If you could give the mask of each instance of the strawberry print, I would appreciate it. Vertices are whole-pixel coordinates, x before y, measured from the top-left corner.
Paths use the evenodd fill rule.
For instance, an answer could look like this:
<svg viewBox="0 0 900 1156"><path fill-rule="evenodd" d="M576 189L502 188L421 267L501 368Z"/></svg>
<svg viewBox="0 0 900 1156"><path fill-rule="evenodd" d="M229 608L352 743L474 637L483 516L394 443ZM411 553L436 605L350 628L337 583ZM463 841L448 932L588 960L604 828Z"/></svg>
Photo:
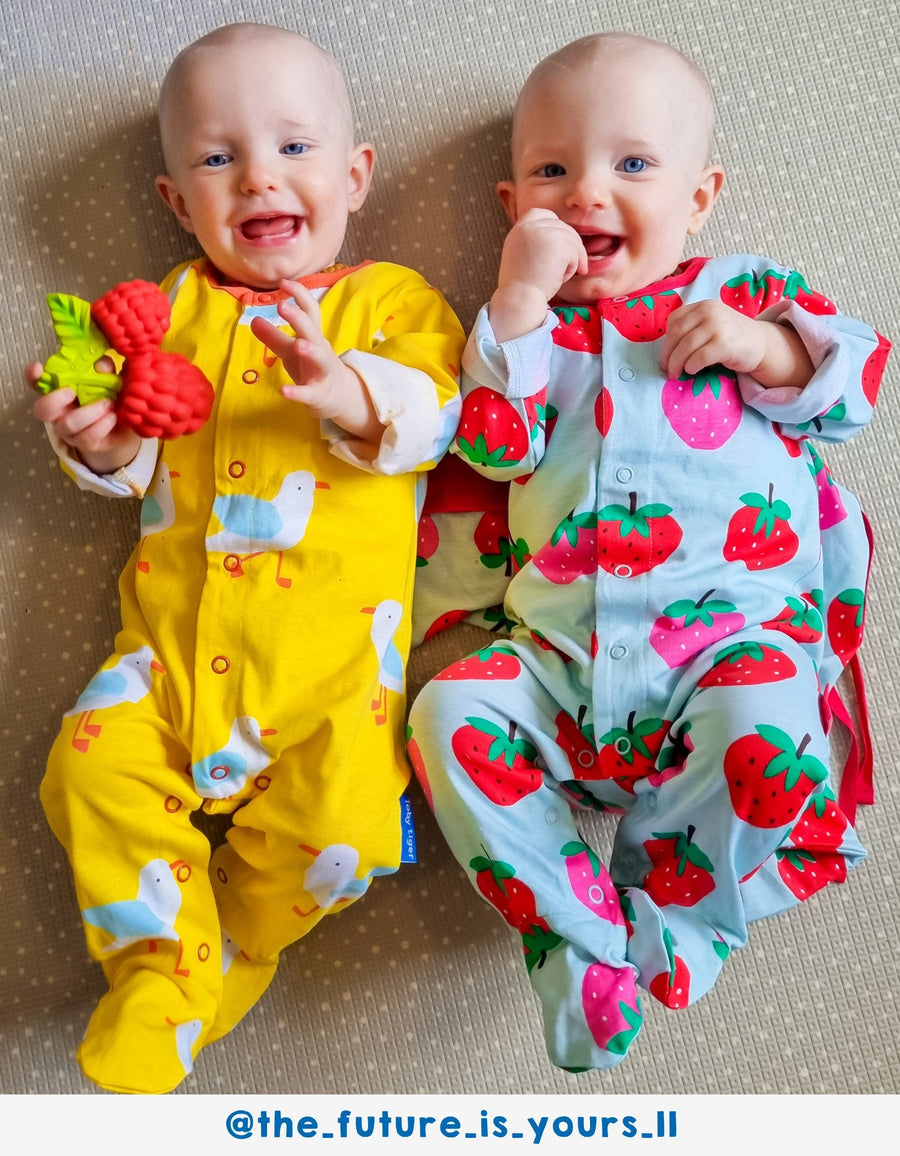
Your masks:
<svg viewBox="0 0 900 1156"><path fill-rule="evenodd" d="M473 535L475 544L479 551L479 560L487 569L496 569L503 568L507 578L517 572L530 558L527 549L527 545L521 537L514 544L510 539L506 515L496 512L490 511L485 513L479 521Z"/></svg>
<svg viewBox="0 0 900 1156"><path fill-rule="evenodd" d="M805 900L831 882L844 882L847 872L847 860L839 850L849 824L830 789L826 789L811 800L801 815L791 832L789 843L776 851L777 869L783 881L798 899Z"/></svg>
<svg viewBox="0 0 900 1156"><path fill-rule="evenodd" d="M528 455L533 431L528 429L512 404L498 393L486 387L478 387L465 397L457 437L458 447L468 460L477 465L496 467L514 466Z"/></svg>
<svg viewBox="0 0 900 1156"><path fill-rule="evenodd" d="M690 824L685 832L653 833L653 838L645 842L644 846L653 866L644 879L642 887L659 907L672 903L682 907L693 906L714 890L713 865L706 854L692 841L696 829Z"/></svg>
<svg viewBox="0 0 900 1156"><path fill-rule="evenodd" d="M562 942L562 938L552 930L546 920L537 914L535 898L531 889L517 878L515 869L507 863L493 859L485 853L470 860L469 866L475 874L477 888L489 903L496 908L508 925L522 936L527 971L543 964L548 951Z"/></svg>
<svg viewBox="0 0 900 1156"><path fill-rule="evenodd" d="M597 513L597 534L598 566L605 571L618 577L634 577L645 573L667 560L682 542L682 529L672 516L672 507L656 503L637 507L637 492L630 492L628 507L617 504L606 506Z"/></svg>
<svg viewBox="0 0 900 1156"><path fill-rule="evenodd" d="M810 458L809 467L817 487L820 530L828 529L847 518L847 512L840 495L840 487L836 484L830 471L811 443L807 445Z"/></svg>
<svg viewBox="0 0 900 1156"><path fill-rule="evenodd" d="M673 669L686 663L702 650L730 634L738 633L745 626L746 620L730 601L710 598L715 591L710 589L696 602L689 599L679 599L665 608L662 616L654 622L649 639L651 646L667 664Z"/></svg>
<svg viewBox="0 0 900 1156"><path fill-rule="evenodd" d="M565 305L553 307L553 312L559 320L552 333L553 342L562 348L584 353L593 354L600 353L602 346L602 317L595 307Z"/></svg>
<svg viewBox="0 0 900 1156"><path fill-rule="evenodd" d="M624 727L613 727L601 737L602 746L599 753L598 773L595 777L612 780L633 795L635 782L650 775L656 769L656 762L670 725L666 720L654 717L636 721L636 711L631 711Z"/></svg>
<svg viewBox="0 0 900 1156"><path fill-rule="evenodd" d="M731 744L725 754L724 769L732 804L736 815L752 826L766 828L779 827L789 823L799 814L811 793L827 776L827 769L819 759L804 753L812 737L808 733L796 746L790 735L775 726L762 724L755 727L754 733L744 735Z"/></svg>
<svg viewBox="0 0 900 1156"><path fill-rule="evenodd" d="M430 809L434 811L433 795L420 747L414 736L413 729L407 725L407 751L410 763L414 771Z"/></svg>
<svg viewBox="0 0 900 1156"><path fill-rule="evenodd" d="M466 717L466 726L458 729L452 736L451 747L461 766L488 799L499 806L510 806L540 788L543 778L534 763L538 751L528 740L516 738L516 725L511 723L508 731L488 720L476 717Z"/></svg>
<svg viewBox="0 0 900 1156"><path fill-rule="evenodd" d="M735 374L721 365L714 365L693 376L683 374L680 378L666 380L661 395L663 411L673 431L690 448L698 450L718 450L737 432L743 413L743 405Z"/></svg>
<svg viewBox="0 0 900 1156"><path fill-rule="evenodd" d="M815 643L822 637L824 630L822 611L824 594L819 588L798 596L788 596L785 600L785 607L776 617L761 623L764 628L777 630L788 635L801 643Z"/></svg>
<svg viewBox="0 0 900 1156"><path fill-rule="evenodd" d="M595 851L581 840L571 840L562 847L560 853L564 857L570 885L574 894L582 904L600 918L616 926L624 926L624 919L618 894L606 870Z"/></svg>
<svg viewBox="0 0 900 1156"><path fill-rule="evenodd" d="M794 557L799 547L799 538L788 522L792 511L784 500L774 498L774 487L770 483L767 497L757 493L741 494L742 507L730 518L723 554L727 562L743 562L749 570L769 569L783 565Z"/></svg>
<svg viewBox="0 0 900 1156"><path fill-rule="evenodd" d="M727 280L720 291L720 298L724 303L752 318L784 299L793 300L810 312L821 315L837 313L836 307L822 295L811 291L800 273L793 271L770 269L759 275L749 272Z"/></svg>
<svg viewBox="0 0 900 1156"><path fill-rule="evenodd" d="M594 416L595 424L602 437L606 437L611 427L614 409L613 400L609 391L604 386L597 396L594 406Z"/></svg>
<svg viewBox="0 0 900 1156"><path fill-rule="evenodd" d="M595 573L598 565L597 550L597 514L590 511L575 515L574 510L553 532L550 539L533 558L533 563L549 582L563 585L571 583L581 576Z"/></svg>
<svg viewBox="0 0 900 1156"><path fill-rule="evenodd" d="M655 295L642 295L627 299L616 299L607 304L609 321L623 337L630 341L637 342L654 341L664 336L670 314L682 304L682 300L674 290L668 290Z"/></svg>
<svg viewBox="0 0 900 1156"><path fill-rule="evenodd" d="M459 681L463 680L498 681L514 680L521 672L521 662L511 651L499 647L484 648L465 658L456 662L436 676L434 681Z"/></svg>
<svg viewBox="0 0 900 1156"><path fill-rule="evenodd" d="M416 566L421 567L427 565L430 559L435 553L439 545L439 532L432 516L424 513L420 518L418 526Z"/></svg>
<svg viewBox="0 0 900 1156"><path fill-rule="evenodd" d="M862 386L864 394L870 405L874 406L880 387L884 370L889 353L892 347L891 342L880 334L876 334L877 340L877 347L868 357L863 367L862 374Z"/></svg>
<svg viewBox="0 0 900 1156"><path fill-rule="evenodd" d="M636 993L633 971L629 968L616 969L596 962L586 970L582 984L582 1006L590 1034L597 1045L616 1055L624 1055L640 1029L643 1019L640 1001Z"/></svg>
<svg viewBox="0 0 900 1156"><path fill-rule="evenodd" d="M865 592L857 588L850 588L839 593L831 602L828 608L826 619L828 640L836 656L846 665L860 647L863 634L865 603Z"/></svg>
<svg viewBox="0 0 900 1156"><path fill-rule="evenodd" d="M698 682L699 687L725 687L755 685L779 682L794 677L797 672L796 666L790 657L780 648L772 644L762 644L755 641L749 641L734 644L716 653L713 666Z"/></svg>
<svg viewBox="0 0 900 1156"><path fill-rule="evenodd" d="M468 609L460 608L454 610L448 611L442 614L430 624L423 635L423 641L428 640L445 630L464 621L472 611Z"/></svg>
<svg viewBox="0 0 900 1156"><path fill-rule="evenodd" d="M575 718L566 711L561 711L556 715L555 723L557 728L556 743L566 755L573 772L575 781L596 778L597 751L594 742L594 729L592 724L584 724L588 706L580 705Z"/></svg>
<svg viewBox="0 0 900 1156"><path fill-rule="evenodd" d="M648 986L651 995L666 1007L672 1010L681 1010L690 1004L690 989L691 977L689 968L683 959L675 954L670 931L666 928L663 933L663 941L669 963L668 971L659 973L652 978Z"/></svg>

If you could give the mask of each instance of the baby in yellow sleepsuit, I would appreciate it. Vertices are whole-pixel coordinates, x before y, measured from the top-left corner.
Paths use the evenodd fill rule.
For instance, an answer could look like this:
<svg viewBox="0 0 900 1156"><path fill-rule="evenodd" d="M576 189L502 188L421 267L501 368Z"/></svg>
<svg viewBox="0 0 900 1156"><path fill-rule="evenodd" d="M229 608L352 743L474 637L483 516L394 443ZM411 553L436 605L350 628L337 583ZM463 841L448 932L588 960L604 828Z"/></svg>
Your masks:
<svg viewBox="0 0 900 1156"><path fill-rule="evenodd" d="M140 541L120 579L123 626L111 657L66 714L40 792L51 826L69 854L91 953L110 980L77 1054L85 1074L110 1091L165 1092L184 1079L199 1048L229 1031L267 988L283 948L364 893L372 877L396 870L401 858L401 797L409 777L403 750L403 669L409 646L418 482L452 439L458 414L456 371L464 336L445 300L418 275L392 263L334 266L350 214L366 199L375 155L370 144L355 144L347 90L334 59L301 36L272 27L232 24L197 41L176 58L160 91L160 125L167 171L156 187L206 254L175 269L161 284L172 302L172 322L162 348L188 356L211 380L217 397L209 422L189 437L158 443L118 426L109 402L78 406L70 389L47 394L34 405L68 471L84 489L143 497ZM197 809L234 814L227 841L213 852L190 818Z"/></svg>

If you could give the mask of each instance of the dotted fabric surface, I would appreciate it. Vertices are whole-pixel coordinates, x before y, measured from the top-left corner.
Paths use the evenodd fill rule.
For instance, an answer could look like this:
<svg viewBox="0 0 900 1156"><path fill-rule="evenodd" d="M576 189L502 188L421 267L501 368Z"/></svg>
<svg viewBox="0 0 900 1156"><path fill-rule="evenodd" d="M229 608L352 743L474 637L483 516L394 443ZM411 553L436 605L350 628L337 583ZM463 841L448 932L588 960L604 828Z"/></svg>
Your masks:
<svg viewBox="0 0 900 1156"><path fill-rule="evenodd" d="M600 7L573 0L308 0L295 5L270 0L39 0L0 12L0 358L0 930L0 1092L92 1093L73 1055L103 980L85 952L67 861L45 824L36 792L59 718L109 651L117 625L116 578L136 536L137 507L82 494L61 475L22 384L22 366L53 351L44 295L54 290L94 298L117 281L137 276L156 279L194 250L152 188L162 163L152 114L158 85L170 57L195 37L227 20L255 20L297 28L334 52L348 75L361 135L376 142L379 160L375 189L349 231L345 257L390 259L417 267L447 293L467 327L490 292L505 224L492 187L505 174L508 113L517 86L540 57L569 40L599 28L624 28L667 39L692 55L711 77L719 110L718 153L730 176L720 206L693 252L754 251L791 263L848 311L900 342L900 291L896 237L900 159L898 6L887 0L609 0ZM376 883L366 898L286 952L272 989L231 1036L204 1050L179 1094L489 1092L892 1093L900 1086L900 906L897 902L900 787L893 756L900 706L896 668L900 623L897 393L900 355L894 354L871 429L826 457L837 475L859 493L874 525L877 547L863 655L876 751L876 807L861 810L858 829L871 857L849 880L793 912L753 927L750 945L729 961L714 992L690 1010L672 1014L650 1000L645 1029L626 1062L614 1072L569 1076L549 1065L515 937L467 884L416 791L420 862ZM411 688L480 641L470 629L435 641L414 656ZM590 828L601 851L611 830L598 821Z"/></svg>

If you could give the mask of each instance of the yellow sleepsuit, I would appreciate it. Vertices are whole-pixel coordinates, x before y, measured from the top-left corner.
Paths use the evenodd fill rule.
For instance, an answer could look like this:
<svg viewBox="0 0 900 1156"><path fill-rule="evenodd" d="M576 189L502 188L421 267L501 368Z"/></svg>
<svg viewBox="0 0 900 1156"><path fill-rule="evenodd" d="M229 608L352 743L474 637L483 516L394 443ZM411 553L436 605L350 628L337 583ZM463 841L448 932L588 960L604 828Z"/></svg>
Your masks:
<svg viewBox="0 0 900 1156"><path fill-rule="evenodd" d="M268 986L282 949L364 892L373 876L397 870L401 854L400 800L409 778L403 750L403 670L408 651L420 476L440 457L455 432L459 406L456 377L464 336L446 301L415 272L385 262L337 269L304 280L319 300L324 335L363 380L386 430L374 461L364 445L279 393L287 373L249 329L252 316L276 317L279 295L224 283L204 258L179 266L161 284L172 300L172 323L162 347L189 357L213 383L217 398L209 421L191 436L160 443L146 439L133 464L105 478L94 476L57 442L64 467L84 489L143 497L140 540L119 581L122 622L113 653L65 717L40 792L50 824L69 855L90 952L102 965L111 986L93 1014L77 1057L86 1075L106 1089L163 1093L184 1079L200 1046L228 1032ZM190 820L196 810L234 814L226 842L214 851Z"/></svg>

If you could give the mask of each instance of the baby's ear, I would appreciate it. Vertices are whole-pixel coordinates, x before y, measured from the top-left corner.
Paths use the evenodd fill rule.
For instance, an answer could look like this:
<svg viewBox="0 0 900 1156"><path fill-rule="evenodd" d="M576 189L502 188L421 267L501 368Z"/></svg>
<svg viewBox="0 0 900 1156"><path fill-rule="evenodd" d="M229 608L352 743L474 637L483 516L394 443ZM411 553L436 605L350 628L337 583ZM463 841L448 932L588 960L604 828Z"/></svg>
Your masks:
<svg viewBox="0 0 900 1156"><path fill-rule="evenodd" d="M720 165L712 165L703 169L693 195L692 213L688 230L688 235L694 235L700 232L711 212L724 184L725 178L725 171Z"/></svg>
<svg viewBox="0 0 900 1156"><path fill-rule="evenodd" d="M515 224L517 217L516 187L514 181L500 181L496 187L496 193L502 205L511 224Z"/></svg>
<svg viewBox="0 0 900 1156"><path fill-rule="evenodd" d="M190 215L187 210L185 201L172 178L166 175L162 175L155 178L155 185L162 199L175 215L179 222L185 230L191 233L195 232Z"/></svg>
<svg viewBox="0 0 900 1156"><path fill-rule="evenodd" d="M363 205L369 190L375 165L375 150L372 144L365 142L355 146L351 152L348 176L349 202L350 212L355 212Z"/></svg>

